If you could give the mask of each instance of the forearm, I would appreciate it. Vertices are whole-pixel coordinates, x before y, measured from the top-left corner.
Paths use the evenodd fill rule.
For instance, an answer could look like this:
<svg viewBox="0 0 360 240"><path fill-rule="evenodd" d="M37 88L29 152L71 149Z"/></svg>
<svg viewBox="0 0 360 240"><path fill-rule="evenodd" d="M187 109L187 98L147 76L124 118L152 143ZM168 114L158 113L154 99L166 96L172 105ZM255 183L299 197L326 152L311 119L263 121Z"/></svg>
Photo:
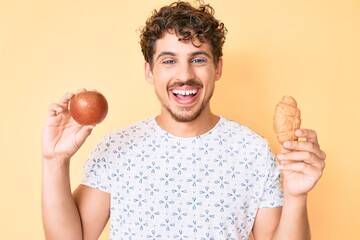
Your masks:
<svg viewBox="0 0 360 240"><path fill-rule="evenodd" d="M81 221L80 216L72 195L70 183L69 170L69 160L65 163L59 163L55 161L43 161L42 192L42 203L43 223L46 239L60 239L77 240L82 239Z"/></svg>
<svg viewBox="0 0 360 240"><path fill-rule="evenodd" d="M307 211L307 197L306 195L298 197L287 197L285 194L283 207L279 224L277 228L273 240L284 240L288 239L297 240L311 240Z"/></svg>

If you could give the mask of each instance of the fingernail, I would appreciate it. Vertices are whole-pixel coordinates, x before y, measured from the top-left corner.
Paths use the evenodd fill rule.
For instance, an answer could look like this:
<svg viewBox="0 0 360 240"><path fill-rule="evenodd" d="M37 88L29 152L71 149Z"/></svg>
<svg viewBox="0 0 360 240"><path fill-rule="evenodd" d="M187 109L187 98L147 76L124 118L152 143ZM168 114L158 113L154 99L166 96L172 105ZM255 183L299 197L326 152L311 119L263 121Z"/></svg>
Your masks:
<svg viewBox="0 0 360 240"><path fill-rule="evenodd" d="M299 129L298 128L295 132L296 137L297 136L301 136L302 135L302 131Z"/></svg>
<svg viewBox="0 0 360 240"><path fill-rule="evenodd" d="M291 146L291 142L287 141L286 140L283 144L284 147L287 148Z"/></svg>
<svg viewBox="0 0 360 240"><path fill-rule="evenodd" d="M284 158L284 154L278 154L277 156L278 160L279 158L280 160Z"/></svg>

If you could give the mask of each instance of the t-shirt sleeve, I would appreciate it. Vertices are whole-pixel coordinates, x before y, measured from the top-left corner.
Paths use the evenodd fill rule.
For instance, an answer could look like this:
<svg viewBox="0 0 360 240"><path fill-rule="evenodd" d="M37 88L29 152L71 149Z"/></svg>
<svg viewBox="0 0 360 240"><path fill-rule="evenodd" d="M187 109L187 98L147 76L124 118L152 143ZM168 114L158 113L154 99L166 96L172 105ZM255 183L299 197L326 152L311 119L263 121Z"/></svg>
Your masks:
<svg viewBox="0 0 360 240"><path fill-rule="evenodd" d="M268 148L267 158L268 164L268 178L266 182L265 182L263 195L261 199L260 206L258 207L263 208L269 208L281 206L283 205L283 193L281 187L281 177L279 167L274 155L270 148Z"/></svg>
<svg viewBox="0 0 360 240"><path fill-rule="evenodd" d="M91 153L87 160L85 162L83 168L84 173L84 177L81 184L89 186L106 192L110 192L111 188L111 179L109 175L110 169L110 163L108 155L109 147L109 137L105 137L101 142L97 144L97 145Z"/></svg>

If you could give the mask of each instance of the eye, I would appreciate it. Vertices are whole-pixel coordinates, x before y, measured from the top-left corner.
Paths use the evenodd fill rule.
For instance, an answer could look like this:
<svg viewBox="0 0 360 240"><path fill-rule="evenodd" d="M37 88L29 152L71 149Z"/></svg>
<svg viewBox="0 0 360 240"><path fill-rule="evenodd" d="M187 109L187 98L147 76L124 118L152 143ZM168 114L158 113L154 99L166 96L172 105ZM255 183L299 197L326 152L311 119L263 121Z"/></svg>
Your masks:
<svg viewBox="0 0 360 240"><path fill-rule="evenodd" d="M162 61L163 64L174 64L175 62L175 60L171 59L166 60Z"/></svg>
<svg viewBox="0 0 360 240"><path fill-rule="evenodd" d="M201 58L198 58L194 59L190 62L195 63L205 63L206 61L206 60Z"/></svg>

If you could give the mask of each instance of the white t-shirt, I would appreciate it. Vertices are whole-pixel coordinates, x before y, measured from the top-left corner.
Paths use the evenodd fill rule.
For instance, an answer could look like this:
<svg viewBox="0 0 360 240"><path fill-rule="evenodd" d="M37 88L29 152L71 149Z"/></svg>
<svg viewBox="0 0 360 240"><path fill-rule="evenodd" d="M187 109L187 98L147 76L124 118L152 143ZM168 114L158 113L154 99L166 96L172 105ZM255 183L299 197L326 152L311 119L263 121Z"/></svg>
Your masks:
<svg viewBox="0 0 360 240"><path fill-rule="evenodd" d="M98 144L84 165L85 178L82 183L111 194L110 239L131 239L135 240L146 239L187 239L192 240L207 239L248 239L257 213L257 209L281 206L283 197L280 186L280 173L275 159L266 140L246 127L220 116L219 121L213 129L202 135L191 138L182 138L174 136L159 127L154 118L141 121L125 129L111 132Z"/></svg>

